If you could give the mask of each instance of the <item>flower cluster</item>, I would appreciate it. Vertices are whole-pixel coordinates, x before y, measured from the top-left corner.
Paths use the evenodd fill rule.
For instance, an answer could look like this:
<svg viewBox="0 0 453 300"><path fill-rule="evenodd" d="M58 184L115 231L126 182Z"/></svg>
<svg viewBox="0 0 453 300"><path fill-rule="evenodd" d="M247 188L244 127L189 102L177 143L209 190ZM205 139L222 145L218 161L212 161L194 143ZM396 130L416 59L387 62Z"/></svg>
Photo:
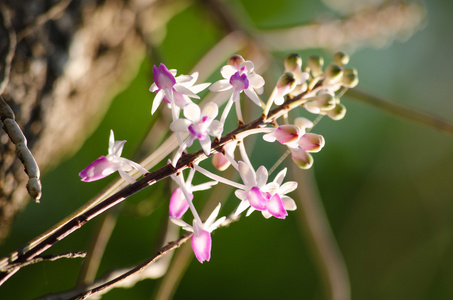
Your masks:
<svg viewBox="0 0 453 300"><path fill-rule="evenodd" d="M303 106L308 112L320 115L326 115L335 120L341 119L347 111L338 99L345 89L353 87L358 83L357 72L353 69L344 68L349 59L344 53L336 53L332 63L323 70L323 59L312 55L303 69L302 60L297 54L290 54L284 61L285 71L277 82L267 102L262 102L259 95L263 92L264 78L256 73L254 64L238 55L232 56L220 71L223 78L213 84L207 83L196 84L198 73L176 76L177 70L168 70L164 64L152 67L155 81L150 87L150 91L156 93L150 113L154 114L162 102L166 103L171 110L173 120L169 127L177 137L179 146L169 161L174 167L178 166L178 172L171 176L177 185L170 198L169 215L172 222L186 230L194 233L191 238L192 248L199 262L210 261L212 242L211 233L223 224L226 217L217 218L220 212L220 202L207 219L203 222L193 202L195 198L194 192L209 189L220 182L236 188L235 193L238 203L233 215L238 216L246 210L246 217L255 211L260 211L265 218L286 219L288 212L296 209L296 202L287 195L297 188L297 181L284 181L286 169L281 170L270 183L269 173L265 166L255 169L247 153L244 138L252 134L263 134L263 140L270 142L277 141L289 148L293 162L302 169L310 168L313 164L312 154L321 150L325 142L323 136L309 132L314 126L313 122L305 118L297 117L291 123L288 111ZM112 130L109 145L109 155L98 158L79 174L83 181L91 181L100 179L116 171L130 184L136 182L127 172L135 168L144 175L147 171L138 164L120 156L125 141L114 141ZM247 128L223 142L222 147L212 148L212 138L220 140L226 120L234 103L236 108L236 117L240 125L244 124L240 101L243 94L263 110L263 121L252 128ZM216 119L219 113L219 106L215 103L207 103L201 107L192 100L200 98L197 94L209 87L210 92L229 93L229 98L226 102L219 120ZM188 147L192 146L197 139L205 156L187 166L190 172L186 176L178 162ZM212 165L221 172L231 166L238 172L242 182L236 182L209 171L200 165L201 160L212 157ZM211 180L197 185L192 184L195 174L202 174ZM277 105L282 113L269 116L273 105ZM183 221L189 209L193 217L190 223ZM279 125L276 119L283 115L283 124Z"/></svg>

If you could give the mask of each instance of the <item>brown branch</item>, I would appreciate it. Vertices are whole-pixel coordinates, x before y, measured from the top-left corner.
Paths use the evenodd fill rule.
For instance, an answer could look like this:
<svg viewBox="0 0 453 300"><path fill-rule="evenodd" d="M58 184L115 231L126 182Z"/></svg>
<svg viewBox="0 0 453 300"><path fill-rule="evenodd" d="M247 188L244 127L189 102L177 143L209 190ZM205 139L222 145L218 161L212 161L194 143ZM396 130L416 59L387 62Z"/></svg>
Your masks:
<svg viewBox="0 0 453 300"><path fill-rule="evenodd" d="M193 233L191 232L186 232L185 234L175 241L169 243L158 251L158 253L132 269L118 277L95 288L89 290L73 297L69 299L76 300L80 300L88 298L88 297L106 290L113 287L115 284L132 276L142 271L149 266L158 260L171 251L179 247L191 237Z"/></svg>
<svg viewBox="0 0 453 300"><path fill-rule="evenodd" d="M44 261L54 261L63 258L85 258L86 256L86 252L82 251L78 251L80 252L71 252L60 254L54 254L48 255L38 256L31 260L21 263L14 263L8 266L7 271L11 269L20 268Z"/></svg>

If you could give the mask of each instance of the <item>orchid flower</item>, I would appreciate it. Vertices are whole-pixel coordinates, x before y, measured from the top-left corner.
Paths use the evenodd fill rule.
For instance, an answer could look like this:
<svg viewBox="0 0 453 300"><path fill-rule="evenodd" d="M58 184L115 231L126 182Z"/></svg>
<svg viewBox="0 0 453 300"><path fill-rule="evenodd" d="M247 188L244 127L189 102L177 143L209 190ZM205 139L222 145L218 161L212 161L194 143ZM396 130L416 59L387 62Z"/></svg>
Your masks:
<svg viewBox="0 0 453 300"><path fill-rule="evenodd" d="M312 128L314 123L304 118L295 118L295 125L282 125L275 129L274 132L264 135L263 139L269 142L273 142L276 140L285 145L288 146L291 152L293 161L301 168L306 169L310 168L313 163L313 159L309 152L319 152L323 147L325 143L323 136L312 133L306 133L306 128Z"/></svg>
<svg viewBox="0 0 453 300"><path fill-rule="evenodd" d="M211 232L216 229L217 229L219 225L223 223L226 217L222 217L215 221L220 210L220 202L218 205L204 223L198 218L194 218L192 227L182 220L177 218L170 217L170 220L175 224L182 227L184 230L189 231L194 233L191 238L191 242L194 253L197 259L202 263L210 260L211 251L212 243Z"/></svg>
<svg viewBox="0 0 453 300"><path fill-rule="evenodd" d="M247 164L241 161L238 164L238 166L240 175L245 185L245 189L240 189L235 191L235 196L242 200L234 215L238 215L246 209L249 208L247 212L247 216L251 214L255 209L261 211L264 217L269 218L271 215L277 218L284 219L287 215L287 210L293 210L296 208L295 203L291 198L284 195L298 188L296 182L289 182L282 185L281 184L286 173L286 169L280 172L272 183L267 184L268 173L265 167L261 166L256 172Z"/></svg>
<svg viewBox="0 0 453 300"><path fill-rule="evenodd" d="M239 100L240 100L240 93L243 91L253 102L259 106L261 106L261 102L257 94L261 94L264 83L264 79L259 75L254 72L254 64L250 61L246 61L239 55L235 55L230 58L227 65L221 68L221 74L224 79L222 79L216 82L210 87L210 91L215 92L220 92L232 89L234 90L222 114L220 122L223 124L230 109L234 101L236 104L236 110L239 121L243 121Z"/></svg>
<svg viewBox="0 0 453 300"><path fill-rule="evenodd" d="M131 184L135 183L135 179L126 172L130 171L134 168L144 174L148 173L148 171L138 164L121 156L122 150L126 141L115 141L113 130L111 130L110 133L108 155L100 157L79 173L82 181L89 182L101 179L117 171L125 181Z"/></svg>
<svg viewBox="0 0 453 300"><path fill-rule="evenodd" d="M179 117L179 110L182 109L192 102L190 98L200 99L200 97L196 94L208 87L211 83L206 83L194 85L199 76L198 72L196 72L191 75L182 75L175 77L177 71L173 69L169 71L163 63L159 67L153 66L153 72L155 81L149 89L152 92L157 92L156 96L153 102L151 114L154 114L161 102L163 101L168 103L171 109L175 111L175 115Z"/></svg>
<svg viewBox="0 0 453 300"><path fill-rule="evenodd" d="M208 135L217 136L222 132L223 128L222 124L218 121L214 120L218 113L218 105L212 102L204 106L203 110L200 110L199 106L193 103L186 106L183 111L186 119L178 119L172 122L170 126L171 130L177 133L189 132L190 134L186 140L181 144L178 152L173 160L173 165L175 165L180 156L185 149L193 144L193 141L198 139L203 150L206 155L209 155L211 148L211 141Z"/></svg>

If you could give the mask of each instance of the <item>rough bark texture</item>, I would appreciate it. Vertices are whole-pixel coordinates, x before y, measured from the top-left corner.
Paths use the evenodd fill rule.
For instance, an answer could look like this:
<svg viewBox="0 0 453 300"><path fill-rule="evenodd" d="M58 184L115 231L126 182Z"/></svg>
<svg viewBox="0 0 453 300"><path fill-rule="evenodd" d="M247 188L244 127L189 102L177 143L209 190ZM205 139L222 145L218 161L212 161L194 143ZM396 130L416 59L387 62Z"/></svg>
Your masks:
<svg viewBox="0 0 453 300"><path fill-rule="evenodd" d="M134 68L138 66L138 61L130 61L131 57L143 57L143 40L137 32L136 13L139 8L135 2L120 0L56 0L4 0L0 7L0 82L4 85L3 97L15 113L16 121L22 129L28 141L28 145L42 170L46 170L63 157L78 148L82 141L81 132L85 132L94 126L93 118L99 118L113 94L112 87L117 90L119 81L129 78ZM4 131L0 129L0 242L6 236L15 214L31 199L25 187L27 177L20 162L16 157L15 148ZM14 56L8 77L8 54L12 48ZM18 42L14 48L14 36Z"/></svg>

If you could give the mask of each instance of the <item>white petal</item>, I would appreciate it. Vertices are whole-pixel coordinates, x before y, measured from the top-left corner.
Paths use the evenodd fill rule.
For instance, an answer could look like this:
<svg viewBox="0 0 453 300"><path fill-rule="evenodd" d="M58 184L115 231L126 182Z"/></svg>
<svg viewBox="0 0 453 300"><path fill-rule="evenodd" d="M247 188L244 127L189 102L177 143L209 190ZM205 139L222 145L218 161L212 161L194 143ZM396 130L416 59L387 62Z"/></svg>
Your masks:
<svg viewBox="0 0 453 300"><path fill-rule="evenodd" d="M223 77L224 78L229 80L231 76L235 74L235 73L239 71L234 67L230 65L224 65L226 66L222 67L220 71Z"/></svg>
<svg viewBox="0 0 453 300"><path fill-rule="evenodd" d="M184 230L188 231L193 232L193 230L192 226L191 226L185 222L183 220L171 217L170 216L170 221L179 226L183 227Z"/></svg>
<svg viewBox="0 0 453 300"><path fill-rule="evenodd" d="M204 152L208 157L211 151L211 141L209 137L207 137L203 140L199 140L200 142L200 144Z"/></svg>
<svg viewBox="0 0 453 300"><path fill-rule="evenodd" d="M279 187L280 187L277 183L273 182L271 182L265 186L265 191L266 191L273 195L274 194L278 192L279 191Z"/></svg>
<svg viewBox="0 0 453 300"><path fill-rule="evenodd" d="M275 182L279 185L281 185L285 176L286 176L287 168L285 168L277 174L273 182Z"/></svg>
<svg viewBox="0 0 453 300"><path fill-rule="evenodd" d="M256 185L256 181L254 171L252 171L250 167L245 163L241 161L238 162L238 167L240 175L245 185L250 188Z"/></svg>
<svg viewBox="0 0 453 300"><path fill-rule="evenodd" d="M226 217L224 216L220 218L211 225L208 230L209 231L211 232L217 228L225 221Z"/></svg>
<svg viewBox="0 0 453 300"><path fill-rule="evenodd" d="M218 112L218 108L217 104L213 102L210 102L204 106L201 115L201 117L207 116L211 118L209 119L213 119L217 116Z"/></svg>
<svg viewBox="0 0 453 300"><path fill-rule="evenodd" d="M241 190L236 190L235 193L236 197L240 199L241 200L245 201L246 199L246 195L245 191Z"/></svg>
<svg viewBox="0 0 453 300"><path fill-rule="evenodd" d="M193 83L195 83L196 80L197 79L190 75L181 75L175 78L177 83L182 84L189 86L193 85ZM190 84L191 82L192 84Z"/></svg>
<svg viewBox="0 0 453 300"><path fill-rule="evenodd" d="M212 212L206 221L204 222L205 228L209 228L214 222L217 217L220 210L221 205L220 202Z"/></svg>
<svg viewBox="0 0 453 300"><path fill-rule="evenodd" d="M260 166L256 172L256 179L258 187L262 187L263 186L267 183L268 177L268 173L267 169L263 166Z"/></svg>
<svg viewBox="0 0 453 300"><path fill-rule="evenodd" d="M261 101L257 94L256 93L253 89L253 88L249 86L249 88L245 89L244 92L254 103L261 107Z"/></svg>
<svg viewBox="0 0 453 300"><path fill-rule="evenodd" d="M114 144L115 146L114 134L113 130L110 130L109 143L108 155L109 154L113 154L114 152Z"/></svg>
<svg viewBox="0 0 453 300"><path fill-rule="evenodd" d="M248 72L247 73L249 74L254 71L254 65L252 61L245 61L240 64L239 69L241 69L245 66L246 67Z"/></svg>
<svg viewBox="0 0 453 300"><path fill-rule="evenodd" d="M194 92L194 93L198 93L202 91L208 87L211 83L203 83L201 84L195 85L190 88L190 90Z"/></svg>
<svg viewBox="0 0 453 300"><path fill-rule="evenodd" d="M193 186L192 185L191 191L199 191L206 190L210 189L210 188L218 183L218 181L210 181L205 183Z"/></svg>
<svg viewBox="0 0 453 300"><path fill-rule="evenodd" d="M289 181L291 182L287 182L280 186L279 192L283 195L291 192L297 189L298 183L294 181Z"/></svg>
<svg viewBox="0 0 453 300"><path fill-rule="evenodd" d="M201 111L198 105L194 103L190 103L183 109L184 115L186 118L193 122L197 122L200 120L201 112Z"/></svg>
<svg viewBox="0 0 453 300"><path fill-rule="evenodd" d="M229 82L229 80L227 80L223 79L216 82L209 87L209 90L212 92L220 92L228 90L232 88L232 86Z"/></svg>
<svg viewBox="0 0 453 300"><path fill-rule="evenodd" d="M158 88L156 84L154 83L150 86L149 91L151 92L155 92Z"/></svg>
<svg viewBox="0 0 453 300"><path fill-rule="evenodd" d="M118 169L118 171L121 177L129 184L133 184L137 181L134 178L124 171L120 169Z"/></svg>
<svg viewBox="0 0 453 300"><path fill-rule="evenodd" d="M262 87L265 83L263 77L255 73L253 73L248 76L249 83L254 89L258 89Z"/></svg>
<svg viewBox="0 0 453 300"><path fill-rule="evenodd" d="M256 210L252 207L250 207L247 212L246 214L247 218L251 213L255 211Z"/></svg>
<svg viewBox="0 0 453 300"><path fill-rule="evenodd" d="M262 215L267 219L269 219L272 215L267 211L262 211Z"/></svg>
<svg viewBox="0 0 453 300"><path fill-rule="evenodd" d="M221 122L217 120L213 120L211 123L211 124L208 129L208 134L215 137L220 135L223 131L223 126Z"/></svg>
<svg viewBox="0 0 453 300"><path fill-rule="evenodd" d="M187 96L190 97L194 98L199 99L200 97L194 93L188 88L180 84L175 84L173 88L178 92Z"/></svg>
<svg viewBox="0 0 453 300"><path fill-rule="evenodd" d="M263 140L267 141L268 142L274 142L276 139L275 134L274 136L275 131L264 135L263 136Z"/></svg>
<svg viewBox="0 0 453 300"><path fill-rule="evenodd" d="M152 107L151 114L154 114L157 109L162 101L164 96L164 91L162 90L160 90L156 95L153 102Z"/></svg>
<svg viewBox="0 0 453 300"><path fill-rule="evenodd" d="M174 132L184 132L188 131L188 127L192 124L189 120L185 119L177 119L170 124L170 129Z"/></svg>
<svg viewBox="0 0 453 300"><path fill-rule="evenodd" d="M237 208L234 214L234 216L238 216L240 214L248 208L250 207L250 205L248 201L241 201L241 202Z"/></svg>
<svg viewBox="0 0 453 300"><path fill-rule="evenodd" d="M287 196L284 196L281 198L284 204L286 210L288 210L292 211L297 209L297 207L295 201L291 198Z"/></svg>

